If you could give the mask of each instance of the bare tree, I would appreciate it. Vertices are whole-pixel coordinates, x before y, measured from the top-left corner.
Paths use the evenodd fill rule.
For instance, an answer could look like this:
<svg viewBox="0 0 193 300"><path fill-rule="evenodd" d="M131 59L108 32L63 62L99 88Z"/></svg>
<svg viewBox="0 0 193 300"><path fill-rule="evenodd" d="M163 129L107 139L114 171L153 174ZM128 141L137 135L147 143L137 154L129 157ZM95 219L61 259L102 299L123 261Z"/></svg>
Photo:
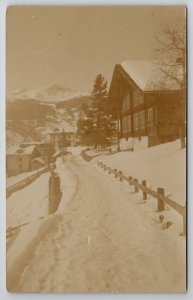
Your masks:
<svg viewBox="0 0 193 300"><path fill-rule="evenodd" d="M186 29L185 24L172 24L165 26L161 32L156 36L156 40L157 44L154 50L154 55L155 61L160 71L161 76L160 83L167 83L167 89L179 89L181 93L180 101L180 105L179 112L180 110L179 119L179 136L181 143L181 148L185 147L185 111L186 89Z"/></svg>

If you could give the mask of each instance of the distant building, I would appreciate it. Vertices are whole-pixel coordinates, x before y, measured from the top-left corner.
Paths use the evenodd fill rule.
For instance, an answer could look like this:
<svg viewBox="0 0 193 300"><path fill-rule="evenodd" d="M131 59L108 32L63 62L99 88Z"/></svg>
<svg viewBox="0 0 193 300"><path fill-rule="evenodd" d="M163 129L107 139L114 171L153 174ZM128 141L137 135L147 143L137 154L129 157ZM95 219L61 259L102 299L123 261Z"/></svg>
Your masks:
<svg viewBox="0 0 193 300"><path fill-rule="evenodd" d="M72 146L77 146L78 143L79 145L80 140L79 136L74 132L65 132L65 135L66 139L70 145L70 146L74 147Z"/></svg>
<svg viewBox="0 0 193 300"><path fill-rule="evenodd" d="M60 149L62 144L63 144L64 138L64 133L63 131L55 130L57 131L48 132L47 137L48 135L48 139L47 139L50 144L52 144L55 150L56 151Z"/></svg>
<svg viewBox="0 0 193 300"><path fill-rule="evenodd" d="M70 132L58 131L48 132L48 139L49 143L50 143L54 146L55 150L56 151L63 147L68 146L76 146L79 142L79 138L76 134L75 132Z"/></svg>
<svg viewBox="0 0 193 300"><path fill-rule="evenodd" d="M183 126L185 129L185 104L182 98L179 84L173 80L164 80L160 70L156 69L155 64L148 61L126 61L120 65L116 65L113 74L109 92L109 109L113 112L117 119L119 128L119 134L120 138L125 138L136 137L140 138L144 136L148 136L148 147L177 139L179 136L179 126Z"/></svg>
<svg viewBox="0 0 193 300"><path fill-rule="evenodd" d="M32 145L24 148L17 147L13 147L8 150L6 156L6 165L7 175L9 176L13 175L17 175L23 172L26 172L31 171L31 164L32 160L40 155L39 151L37 150L36 146Z"/></svg>
<svg viewBox="0 0 193 300"><path fill-rule="evenodd" d="M78 117L78 121L79 119L83 120L86 120L88 117L85 111L81 110Z"/></svg>
<svg viewBox="0 0 193 300"><path fill-rule="evenodd" d="M51 143L47 142L37 142L33 141L35 142L28 142L20 144L21 149L22 148L27 147L33 145L37 146L36 147L36 148L40 154L41 158L43 158L45 162L49 162L54 152L54 147Z"/></svg>

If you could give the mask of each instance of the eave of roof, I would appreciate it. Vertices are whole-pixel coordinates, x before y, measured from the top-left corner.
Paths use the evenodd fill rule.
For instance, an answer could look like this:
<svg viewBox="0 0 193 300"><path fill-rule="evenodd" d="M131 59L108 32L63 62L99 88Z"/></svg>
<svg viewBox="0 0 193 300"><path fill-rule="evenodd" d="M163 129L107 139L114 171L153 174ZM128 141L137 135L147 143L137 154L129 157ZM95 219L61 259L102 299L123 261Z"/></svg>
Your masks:
<svg viewBox="0 0 193 300"><path fill-rule="evenodd" d="M134 60L130 61L123 61L119 67L137 87L143 92L160 92L173 91L180 90L180 86L176 81L169 78L164 78L163 73L158 67L157 65L150 61L146 61L142 60L139 61ZM179 71L179 73L179 78L181 75Z"/></svg>

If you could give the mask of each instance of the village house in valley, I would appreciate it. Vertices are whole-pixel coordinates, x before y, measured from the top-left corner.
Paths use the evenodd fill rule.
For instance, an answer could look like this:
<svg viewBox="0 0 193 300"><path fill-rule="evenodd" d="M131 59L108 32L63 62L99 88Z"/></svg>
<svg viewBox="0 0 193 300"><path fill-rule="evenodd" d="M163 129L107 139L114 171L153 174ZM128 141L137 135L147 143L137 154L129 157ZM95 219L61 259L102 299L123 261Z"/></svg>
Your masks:
<svg viewBox="0 0 193 300"><path fill-rule="evenodd" d="M22 148L34 145L40 154L41 158L40 160L34 160L37 162L33 164L42 164L44 161L44 164L49 162L50 161L52 156L54 153L54 147L51 143L43 141L44 142L40 142L32 141L34 142L29 142L21 143L20 146Z"/></svg>
<svg viewBox="0 0 193 300"><path fill-rule="evenodd" d="M183 99L180 85L174 80L166 80L155 64L149 61L134 61L126 61L119 65L116 65L113 74L109 92L109 98L110 108L118 120L119 130L119 138L125 138L127 139L137 137L141 140L141 137L148 137L148 147L174 140L179 138L179 127L183 128L183 133L184 135L185 121L185 99Z"/></svg>
<svg viewBox="0 0 193 300"><path fill-rule="evenodd" d="M35 164L32 161L37 157L40 155L40 154L35 145L32 145L27 147L21 148L16 146L11 148L7 151L6 160L7 176L16 175L17 175L23 172L27 172L32 170L35 168L31 165Z"/></svg>
<svg viewBox="0 0 193 300"><path fill-rule="evenodd" d="M79 136L74 132L68 132L57 130L50 132L47 135L47 139L48 143L52 144L54 146L55 150L56 151L63 147L68 146L77 146L77 145L79 142Z"/></svg>

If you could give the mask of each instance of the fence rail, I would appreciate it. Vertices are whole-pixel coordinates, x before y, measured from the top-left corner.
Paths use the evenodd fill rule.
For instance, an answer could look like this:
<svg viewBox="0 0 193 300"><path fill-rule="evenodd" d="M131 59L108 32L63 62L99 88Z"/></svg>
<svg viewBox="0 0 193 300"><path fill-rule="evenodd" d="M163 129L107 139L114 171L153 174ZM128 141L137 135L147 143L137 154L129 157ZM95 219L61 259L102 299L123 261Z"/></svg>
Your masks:
<svg viewBox="0 0 193 300"><path fill-rule="evenodd" d="M12 193L24 188L25 187L35 180L36 179L41 175L46 172L48 171L48 167L46 167L38 171L34 174L14 184L6 188L6 198L9 198Z"/></svg>
<svg viewBox="0 0 193 300"><path fill-rule="evenodd" d="M175 210L182 216L183 222L183 230L181 234L182 235L186 235L186 207L179 204L173 200L169 198L164 195L164 189L160 187L157 188L157 191L155 191L150 188L146 186L146 180L143 180L141 184L140 182L139 184L138 179L134 178L131 176L127 176L123 174L123 172L113 168L106 166L103 162L97 161L98 166L109 173L109 175L112 174L118 179L121 181L126 180L129 184L134 186L134 193L140 192L138 191L141 190L143 194L143 200L147 200L147 194L157 199L157 212L163 211L165 208L165 204L169 205L171 207Z"/></svg>

